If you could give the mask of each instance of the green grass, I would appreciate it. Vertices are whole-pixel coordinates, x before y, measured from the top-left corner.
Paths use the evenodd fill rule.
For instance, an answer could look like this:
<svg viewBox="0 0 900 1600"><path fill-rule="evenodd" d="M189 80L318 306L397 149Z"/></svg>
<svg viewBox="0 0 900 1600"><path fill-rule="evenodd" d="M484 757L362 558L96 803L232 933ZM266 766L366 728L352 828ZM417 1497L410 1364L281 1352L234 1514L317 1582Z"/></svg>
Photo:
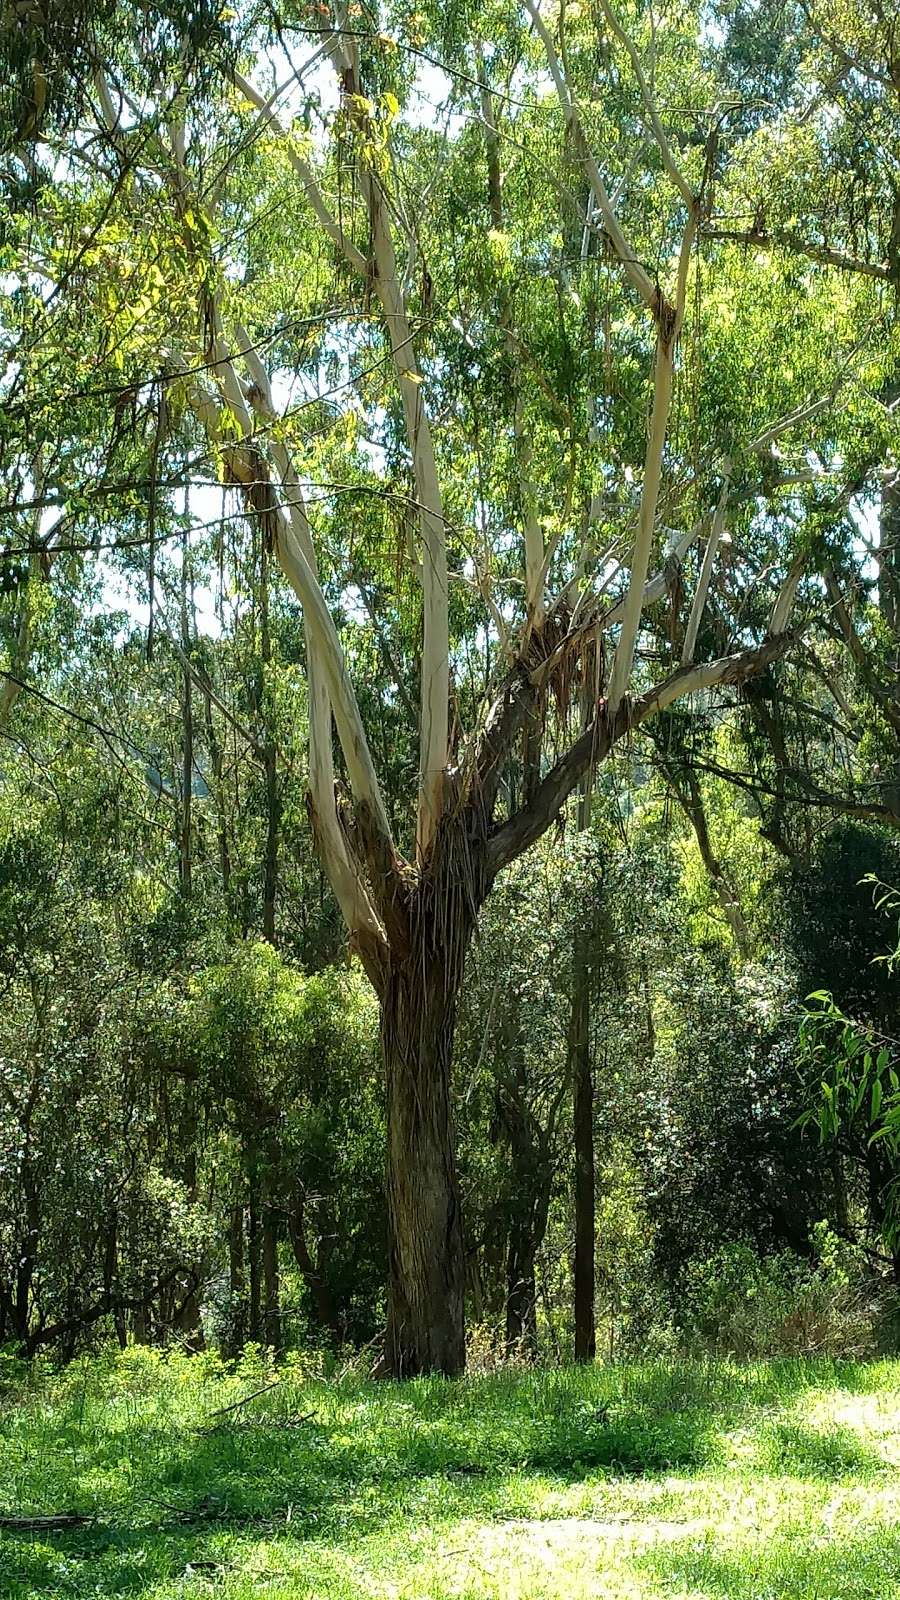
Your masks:
<svg viewBox="0 0 900 1600"><path fill-rule="evenodd" d="M0 1596L14 1600L121 1596L141 1600L301 1600L489 1600L587 1600L682 1600L729 1596L729 1600L900 1600L900 1363L775 1362L750 1366L674 1364L515 1373L396 1386L309 1377L298 1365L281 1369L277 1386L224 1416L213 1414L273 1377L258 1358L229 1373L211 1358L171 1358L135 1351L10 1380L0 1392L0 1514L87 1513L92 1523L69 1532L0 1532Z"/></svg>

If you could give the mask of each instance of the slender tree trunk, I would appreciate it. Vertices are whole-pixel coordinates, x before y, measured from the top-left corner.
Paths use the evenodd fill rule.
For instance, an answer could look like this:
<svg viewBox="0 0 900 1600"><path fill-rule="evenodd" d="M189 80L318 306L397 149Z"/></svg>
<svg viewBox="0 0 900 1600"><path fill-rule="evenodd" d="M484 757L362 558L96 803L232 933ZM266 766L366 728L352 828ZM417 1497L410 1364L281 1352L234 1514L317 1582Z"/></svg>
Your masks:
<svg viewBox="0 0 900 1600"><path fill-rule="evenodd" d="M462 1372L465 1362L463 1235L451 1099L450 1066L456 1002L466 947L472 924L468 922L453 948L422 949L422 940L413 941L414 954L389 969L382 1001L381 1034L386 1077L387 1117L387 1196L389 1251L389 1298L384 1370L396 1378L434 1371L452 1375Z"/></svg>
<svg viewBox="0 0 900 1600"><path fill-rule="evenodd" d="M175 1306L174 1322L186 1349L195 1353L206 1349L199 1299L199 1286L193 1274L187 1272L176 1281L176 1294L181 1291L182 1297L181 1302ZM197 1197L197 1160L195 1148L191 1147L186 1154L184 1168L184 1180L189 1202L195 1204ZM188 1126L193 1127L194 1122L192 1098L188 1113Z"/></svg>
<svg viewBox="0 0 900 1600"><path fill-rule="evenodd" d="M571 1081L573 1086L573 1125L575 1168L574 1183L574 1253L573 1276L575 1340L574 1348L575 1360L579 1362L593 1361L596 1352L595 1309L595 1162L594 1139L594 1090L590 1040L591 1007L590 972L585 949L581 943L576 952L576 964L569 1039Z"/></svg>
<svg viewBox="0 0 900 1600"><path fill-rule="evenodd" d="M181 892L188 899L192 891L192 810L194 746L192 683L187 661L191 646L191 632L189 622L189 587L187 534L182 540L181 574L181 644L185 659L182 671L182 787L179 826L179 865Z"/></svg>
<svg viewBox="0 0 900 1600"><path fill-rule="evenodd" d="M272 686L272 650L269 614L269 559L266 543L263 538L260 565L260 641L262 678L260 706L263 730L263 758L266 805L266 832L263 897L263 932L265 940L274 945L276 941L276 908L281 810L277 770L277 755L273 725Z"/></svg>
<svg viewBox="0 0 900 1600"><path fill-rule="evenodd" d="M537 1355L536 1278L535 1268L536 1242L531 1227L515 1227L510 1234L507 1263L506 1328L506 1347L509 1352L519 1351L532 1357Z"/></svg>
<svg viewBox="0 0 900 1600"><path fill-rule="evenodd" d="M251 1184L248 1223L249 1293L249 1319L248 1332L250 1340L255 1343L262 1343L261 1306L261 1247L258 1186L254 1157L254 1163L251 1175Z"/></svg>
<svg viewBox="0 0 900 1600"><path fill-rule="evenodd" d="M277 1213L267 1199L263 1209L262 1222L262 1256L264 1307L263 1321L266 1345L279 1353L282 1348L282 1327L280 1297L280 1281L278 1259L278 1240Z"/></svg>
<svg viewBox="0 0 900 1600"><path fill-rule="evenodd" d="M227 1354L232 1357L238 1355L243 1347L247 1333L247 1286L244 1237L245 1209L242 1203L231 1206L229 1233L229 1284L230 1288L229 1321L227 1336Z"/></svg>
<svg viewBox="0 0 900 1600"><path fill-rule="evenodd" d="M104 1291L108 1299L112 1300L119 1287L118 1231L118 1220L115 1213L107 1229L104 1259ZM113 1314L114 1327L120 1348L124 1350L127 1345L127 1330L125 1309L117 1302Z"/></svg>
<svg viewBox="0 0 900 1600"><path fill-rule="evenodd" d="M595 1194L594 1089L591 1047L591 1005L592 983L591 960L594 943L594 907L587 921L577 928L573 957L573 989L568 1042L569 1074L573 1097L574 1185L574 1252L573 1267L574 1355L577 1362L593 1361L596 1352L595 1303ZM590 824L592 787L590 770L583 780L578 802L577 823L580 832ZM587 717L587 702L582 709Z"/></svg>
<svg viewBox="0 0 900 1600"><path fill-rule="evenodd" d="M879 580L879 608L886 624L893 636L891 656L893 695L895 706L900 713L900 468L888 468L882 475L878 560ZM900 811L900 764L894 762L889 770L888 779L884 786L883 801L895 811Z"/></svg>

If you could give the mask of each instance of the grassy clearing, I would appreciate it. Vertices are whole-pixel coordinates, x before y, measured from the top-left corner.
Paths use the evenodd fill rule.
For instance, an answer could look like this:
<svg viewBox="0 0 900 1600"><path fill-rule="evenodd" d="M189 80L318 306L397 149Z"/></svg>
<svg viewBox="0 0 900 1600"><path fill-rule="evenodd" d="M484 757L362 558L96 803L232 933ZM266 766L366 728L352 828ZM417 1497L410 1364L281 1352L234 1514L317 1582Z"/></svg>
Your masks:
<svg viewBox="0 0 900 1600"><path fill-rule="evenodd" d="M403 1600L582 1600L675 1600L725 1596L732 1600L900 1600L900 1363L777 1362L752 1366L648 1364L642 1367L514 1373L400 1387L309 1377L298 1367L281 1369L278 1385L230 1413L214 1414L273 1378L258 1359L228 1373L212 1358L172 1358L136 1350L7 1386L0 1411L0 1515L83 1512L95 1520L69 1532L0 1531L0 1595L11 1600L127 1596L142 1600L301 1600L359 1600L387 1596Z"/></svg>

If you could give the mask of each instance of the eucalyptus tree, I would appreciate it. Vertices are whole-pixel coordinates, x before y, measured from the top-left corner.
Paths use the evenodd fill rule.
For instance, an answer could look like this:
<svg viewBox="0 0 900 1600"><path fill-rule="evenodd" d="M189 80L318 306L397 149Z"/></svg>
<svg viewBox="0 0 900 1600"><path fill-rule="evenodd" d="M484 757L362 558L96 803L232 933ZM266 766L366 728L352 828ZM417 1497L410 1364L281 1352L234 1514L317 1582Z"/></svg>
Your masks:
<svg viewBox="0 0 900 1600"><path fill-rule="evenodd" d="M785 658L797 638L793 608L819 604L817 518L858 486L846 440L872 426L890 307L878 228L784 253L758 192L803 202L840 157L835 101L814 56L766 115L746 116L692 7L657 20L648 12L500 6L479 19L457 10L438 16L249 1L230 10L121 4L77 36L92 72L56 109L41 51L52 24L34 7L29 115L16 119L10 164L20 183L6 214L6 505L17 555L41 553L47 533L23 519L58 505L73 545L154 546L160 510L177 488L219 481L302 607L307 679L309 811L320 861L379 1002L386 1081L390 1281L385 1367L395 1374L461 1370L464 1360L462 1219L451 1110L451 1040L467 948L493 882L551 827L587 773L630 748L639 729L679 702L699 706ZM378 751L359 618L377 639L394 739Z"/></svg>

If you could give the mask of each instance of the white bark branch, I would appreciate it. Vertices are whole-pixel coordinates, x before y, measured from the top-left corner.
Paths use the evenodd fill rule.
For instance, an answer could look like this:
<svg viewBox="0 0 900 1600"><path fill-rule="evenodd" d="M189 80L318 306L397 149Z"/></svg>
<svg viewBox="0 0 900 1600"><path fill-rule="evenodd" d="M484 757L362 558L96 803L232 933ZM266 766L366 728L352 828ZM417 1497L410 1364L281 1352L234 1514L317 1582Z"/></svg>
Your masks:
<svg viewBox="0 0 900 1600"><path fill-rule="evenodd" d="M318 653L331 702L353 796L391 853L394 849L387 815L337 631L316 575L282 506L274 505L275 550L283 570L302 605L307 631L308 650ZM230 442L222 435L219 403L195 381L190 387L191 405L211 440L220 451L232 477L248 491L264 489L269 481L260 477L263 462L245 441Z"/></svg>
<svg viewBox="0 0 900 1600"><path fill-rule="evenodd" d="M805 568L805 556L797 555L791 564L786 579L773 608L770 621L770 632L774 635L780 634L785 630L789 616L794 604L798 587Z"/></svg>
<svg viewBox="0 0 900 1600"><path fill-rule="evenodd" d="M257 109L261 119L284 144L289 163L300 179L311 207L323 229L351 265L364 276L367 272L367 260L345 233L340 223L332 214L322 194L311 167L292 144L289 131L284 128L267 101L249 80L236 70L232 74L232 81L249 103Z"/></svg>
<svg viewBox="0 0 900 1600"><path fill-rule="evenodd" d="M404 410L408 442L413 462L423 547L422 578L424 619L420 693L420 745L417 849L420 860L431 842L442 813L449 738L449 615L445 525L432 438L423 392L423 382L399 277L383 186L364 158L359 170L371 220L375 289L383 312ZM323 227L355 268L368 281L369 263L347 238L326 207L309 164L288 144L289 158ZM264 99L249 81L235 72L233 81L275 132L288 137ZM338 65L355 73L355 53L343 40L334 52Z"/></svg>
<svg viewBox="0 0 900 1600"><path fill-rule="evenodd" d="M725 528L725 519L729 487L729 479L726 475L716 509L699 577L686 628L681 660L684 667L690 665L693 659L699 627L705 608L715 556Z"/></svg>
<svg viewBox="0 0 900 1600"><path fill-rule="evenodd" d="M639 54L631 38L619 22L608 0L601 0L603 13L611 30L628 53L644 107L666 171L688 208L694 208L695 198L692 189L675 161L667 136L660 120L654 98L642 68Z"/></svg>
<svg viewBox="0 0 900 1600"><path fill-rule="evenodd" d="M657 314L660 296L656 285L637 258L616 216L613 205L594 158L589 149L577 105L564 73L553 41L541 16L537 0L523 0L544 48L566 125L573 132L579 145L584 168L608 237L627 277L653 314Z"/></svg>
<svg viewBox="0 0 900 1600"><path fill-rule="evenodd" d="M610 715L614 716L625 695L630 680L643 603L643 592L652 551L665 445L672 394L676 348L684 312L688 269L696 228L696 211L691 209L683 234L679 262L675 303L659 321L650 426L647 444L639 521L632 558L629 585L624 604L621 631L611 668L609 690Z"/></svg>
<svg viewBox="0 0 900 1600"><path fill-rule="evenodd" d="M335 780L332 745L332 708L327 679L316 649L307 648L307 676L309 707L309 778L314 827L328 878L350 932L381 934L381 926L348 850L335 808ZM318 582L318 565L300 483L284 444L272 437L268 448L287 498L287 509L293 536ZM277 414L267 371L242 324L235 325L235 342L252 380L249 396L254 409L267 423L276 420Z"/></svg>

